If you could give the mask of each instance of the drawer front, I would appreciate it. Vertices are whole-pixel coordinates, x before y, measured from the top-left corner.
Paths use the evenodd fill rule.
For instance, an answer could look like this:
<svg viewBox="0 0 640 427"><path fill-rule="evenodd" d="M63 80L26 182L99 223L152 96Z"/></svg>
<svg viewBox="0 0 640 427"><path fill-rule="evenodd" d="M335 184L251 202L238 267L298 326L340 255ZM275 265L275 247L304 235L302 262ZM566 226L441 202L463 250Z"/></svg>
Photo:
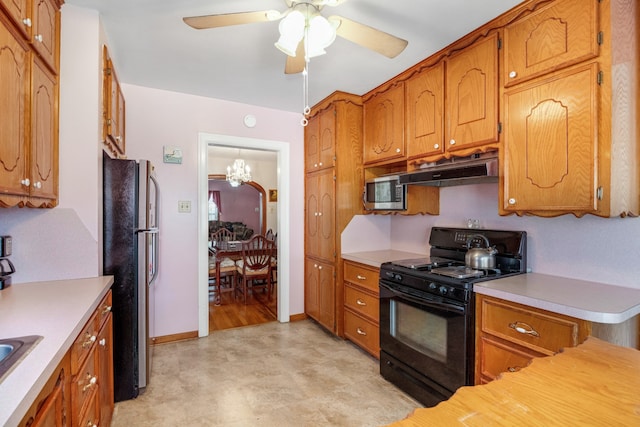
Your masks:
<svg viewBox="0 0 640 427"><path fill-rule="evenodd" d="M98 367L96 360L95 346L93 346L87 358L77 374L72 377L71 392L72 410L72 414L81 414L89 402L96 394L99 382L98 374Z"/></svg>
<svg viewBox="0 0 640 427"><path fill-rule="evenodd" d="M379 359L380 346L379 341L379 330L378 326L352 312L347 309L344 315L344 336L377 358Z"/></svg>
<svg viewBox="0 0 640 427"><path fill-rule="evenodd" d="M82 413L78 417L78 421L79 421L76 425L80 427L89 427L100 426L100 410L98 397L98 393L93 393L88 405Z"/></svg>
<svg viewBox="0 0 640 427"><path fill-rule="evenodd" d="M506 340L523 346L546 355L553 355L564 347L572 347L579 344L579 338L580 322L576 319L510 303L482 298L482 321L481 328L483 332L497 336Z"/></svg>
<svg viewBox="0 0 640 427"><path fill-rule="evenodd" d="M94 314L87 323L73 344L71 350L71 372L73 376L78 373L81 365L83 364L87 356L92 349L97 339L99 328L96 327L96 319L97 315L95 312Z"/></svg>
<svg viewBox="0 0 640 427"><path fill-rule="evenodd" d="M369 319L377 324L379 321L379 299L376 297L362 291L347 284L345 284L345 306L348 307L355 312Z"/></svg>
<svg viewBox="0 0 640 427"><path fill-rule="evenodd" d="M528 352L491 339L483 336L479 341L481 358L479 365L480 375L485 379L490 381L495 379L498 375L504 372L516 372L527 366L534 357L545 356L534 352Z"/></svg>
<svg viewBox="0 0 640 427"><path fill-rule="evenodd" d="M109 291L98 306L96 310L96 314L94 320L95 324L94 327L95 331L99 331L107 319L112 310L112 293L113 292Z"/></svg>
<svg viewBox="0 0 640 427"><path fill-rule="evenodd" d="M344 261L344 280L348 281L366 288L378 294L379 290L379 270L372 267L370 268L360 264Z"/></svg>

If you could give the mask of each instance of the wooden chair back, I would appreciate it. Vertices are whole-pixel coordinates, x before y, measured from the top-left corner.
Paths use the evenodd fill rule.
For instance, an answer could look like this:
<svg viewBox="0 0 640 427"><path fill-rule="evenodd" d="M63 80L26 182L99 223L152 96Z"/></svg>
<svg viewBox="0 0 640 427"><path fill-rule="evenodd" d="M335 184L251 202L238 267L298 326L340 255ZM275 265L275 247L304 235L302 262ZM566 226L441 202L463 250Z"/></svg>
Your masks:
<svg viewBox="0 0 640 427"><path fill-rule="evenodd" d="M221 228L215 232L211 234L211 240L212 242L223 241L232 241L236 240L236 236L235 232L233 232L225 228Z"/></svg>

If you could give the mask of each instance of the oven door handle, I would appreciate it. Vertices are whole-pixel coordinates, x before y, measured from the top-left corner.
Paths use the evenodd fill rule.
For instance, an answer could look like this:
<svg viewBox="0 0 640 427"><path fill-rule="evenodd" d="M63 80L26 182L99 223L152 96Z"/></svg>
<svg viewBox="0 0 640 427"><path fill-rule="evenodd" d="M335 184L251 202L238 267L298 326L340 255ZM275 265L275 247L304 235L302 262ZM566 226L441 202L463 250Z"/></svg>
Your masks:
<svg viewBox="0 0 640 427"><path fill-rule="evenodd" d="M445 302L438 298L426 293L419 297L404 292L395 286L387 284L383 282L379 282L379 286L383 287L397 296L421 305L427 306L438 309L461 313L465 313L465 307L460 305Z"/></svg>

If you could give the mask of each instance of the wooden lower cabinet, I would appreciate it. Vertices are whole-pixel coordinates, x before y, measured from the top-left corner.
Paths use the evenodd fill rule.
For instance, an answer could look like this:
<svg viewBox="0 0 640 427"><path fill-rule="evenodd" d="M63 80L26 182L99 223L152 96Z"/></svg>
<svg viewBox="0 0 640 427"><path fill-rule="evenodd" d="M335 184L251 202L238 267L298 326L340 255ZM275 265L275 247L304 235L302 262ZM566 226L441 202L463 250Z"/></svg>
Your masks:
<svg viewBox="0 0 640 427"><path fill-rule="evenodd" d="M105 426L110 426L114 407L113 376L113 360L111 298L111 291L104 298L72 345L19 425L20 427Z"/></svg>
<svg viewBox="0 0 640 427"><path fill-rule="evenodd" d="M380 355L379 328L379 292L378 287L379 269L361 264L344 260L344 333L345 337L375 357L379 359Z"/></svg>
<svg viewBox="0 0 640 427"><path fill-rule="evenodd" d="M590 335L592 327L590 322L520 304L482 295L476 295L476 343L475 384L482 384L492 381L503 372L514 372L527 366L533 358L547 356L555 354L565 347L574 347L580 344Z"/></svg>

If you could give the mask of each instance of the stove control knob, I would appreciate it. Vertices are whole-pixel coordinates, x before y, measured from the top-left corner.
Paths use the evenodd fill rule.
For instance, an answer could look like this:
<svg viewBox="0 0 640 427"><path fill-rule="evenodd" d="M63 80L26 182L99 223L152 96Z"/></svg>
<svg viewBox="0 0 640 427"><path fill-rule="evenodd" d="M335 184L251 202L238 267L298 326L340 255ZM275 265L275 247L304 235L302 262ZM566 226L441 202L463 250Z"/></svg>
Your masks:
<svg viewBox="0 0 640 427"><path fill-rule="evenodd" d="M402 279L403 279L401 275L397 274L396 274L394 278L394 279L398 281L402 281Z"/></svg>
<svg viewBox="0 0 640 427"><path fill-rule="evenodd" d="M448 290L448 288L444 286L440 286L439 290L440 294L445 295L447 294Z"/></svg>
<svg viewBox="0 0 640 427"><path fill-rule="evenodd" d="M436 290L437 286L437 284L433 282L431 282L428 287L429 287L430 290Z"/></svg>

